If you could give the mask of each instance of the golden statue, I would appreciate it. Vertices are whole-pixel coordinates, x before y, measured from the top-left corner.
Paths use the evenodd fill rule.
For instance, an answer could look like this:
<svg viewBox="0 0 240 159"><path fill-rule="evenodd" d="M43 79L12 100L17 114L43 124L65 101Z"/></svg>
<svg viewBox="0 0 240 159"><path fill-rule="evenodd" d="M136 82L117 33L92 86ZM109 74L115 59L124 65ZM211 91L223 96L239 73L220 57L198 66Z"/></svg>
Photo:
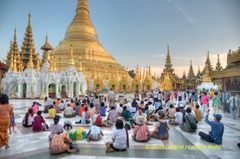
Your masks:
<svg viewBox="0 0 240 159"><path fill-rule="evenodd" d="M12 99L16 98L15 94L15 90L13 90L12 94L11 92L11 97Z"/></svg>

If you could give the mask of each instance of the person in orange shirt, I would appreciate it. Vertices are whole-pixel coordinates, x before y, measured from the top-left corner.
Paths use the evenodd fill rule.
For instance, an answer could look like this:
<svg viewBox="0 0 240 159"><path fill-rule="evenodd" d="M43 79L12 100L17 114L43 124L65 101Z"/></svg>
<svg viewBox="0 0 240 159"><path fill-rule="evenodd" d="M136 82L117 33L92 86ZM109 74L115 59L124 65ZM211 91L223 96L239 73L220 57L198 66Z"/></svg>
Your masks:
<svg viewBox="0 0 240 159"><path fill-rule="evenodd" d="M79 110L79 116L82 116L82 112L84 111L85 105L86 104L82 104L80 109Z"/></svg>
<svg viewBox="0 0 240 159"><path fill-rule="evenodd" d="M60 99L58 98L55 102L56 105L58 106L60 103Z"/></svg>
<svg viewBox="0 0 240 159"><path fill-rule="evenodd" d="M71 99L70 106L71 107L75 110L75 104L73 100L74 99Z"/></svg>

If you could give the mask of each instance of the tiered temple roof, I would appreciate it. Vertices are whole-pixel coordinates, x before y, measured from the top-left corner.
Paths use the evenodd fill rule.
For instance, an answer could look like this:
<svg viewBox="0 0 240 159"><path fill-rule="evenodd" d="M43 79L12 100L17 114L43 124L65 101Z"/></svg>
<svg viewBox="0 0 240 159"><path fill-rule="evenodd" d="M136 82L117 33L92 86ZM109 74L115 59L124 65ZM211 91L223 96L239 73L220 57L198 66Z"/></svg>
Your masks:
<svg viewBox="0 0 240 159"><path fill-rule="evenodd" d="M30 50L32 50L32 58L34 66L35 67L36 67L37 61L37 54L35 49L33 36L32 31L31 22L31 18L30 20L31 16L29 12L28 19L28 25L26 29L25 36L22 44L22 48L21 55L24 67L25 69L26 67L30 57Z"/></svg>
<svg viewBox="0 0 240 159"><path fill-rule="evenodd" d="M223 68L220 62L219 55L218 53L218 59L216 65L215 70L220 71L223 69Z"/></svg>
<svg viewBox="0 0 240 159"><path fill-rule="evenodd" d="M194 80L195 78L195 76L192 65L192 61L190 61L190 66L188 76L188 80Z"/></svg>

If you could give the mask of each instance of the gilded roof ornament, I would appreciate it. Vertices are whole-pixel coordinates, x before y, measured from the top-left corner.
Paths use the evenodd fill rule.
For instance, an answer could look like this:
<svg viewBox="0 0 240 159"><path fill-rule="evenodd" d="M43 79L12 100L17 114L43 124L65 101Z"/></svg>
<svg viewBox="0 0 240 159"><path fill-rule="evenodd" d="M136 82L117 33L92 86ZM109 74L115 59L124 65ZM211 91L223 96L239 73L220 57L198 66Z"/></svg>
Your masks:
<svg viewBox="0 0 240 159"><path fill-rule="evenodd" d="M70 51L68 63L68 66L75 66L74 60L73 57L73 46L71 43L70 47Z"/></svg>

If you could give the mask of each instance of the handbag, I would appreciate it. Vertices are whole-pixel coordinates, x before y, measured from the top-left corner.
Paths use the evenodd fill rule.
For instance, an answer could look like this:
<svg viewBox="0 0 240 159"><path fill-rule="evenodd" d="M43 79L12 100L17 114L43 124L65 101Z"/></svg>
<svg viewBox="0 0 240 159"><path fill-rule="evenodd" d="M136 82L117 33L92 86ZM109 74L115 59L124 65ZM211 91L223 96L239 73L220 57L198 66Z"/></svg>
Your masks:
<svg viewBox="0 0 240 159"><path fill-rule="evenodd" d="M79 148L78 144L70 144L69 147L72 151L73 149L77 151L78 153L80 150L80 146Z"/></svg>
<svg viewBox="0 0 240 159"><path fill-rule="evenodd" d="M191 129L196 130L197 129L197 125L195 123L191 123L190 120L189 121L187 114L186 117L190 125Z"/></svg>

